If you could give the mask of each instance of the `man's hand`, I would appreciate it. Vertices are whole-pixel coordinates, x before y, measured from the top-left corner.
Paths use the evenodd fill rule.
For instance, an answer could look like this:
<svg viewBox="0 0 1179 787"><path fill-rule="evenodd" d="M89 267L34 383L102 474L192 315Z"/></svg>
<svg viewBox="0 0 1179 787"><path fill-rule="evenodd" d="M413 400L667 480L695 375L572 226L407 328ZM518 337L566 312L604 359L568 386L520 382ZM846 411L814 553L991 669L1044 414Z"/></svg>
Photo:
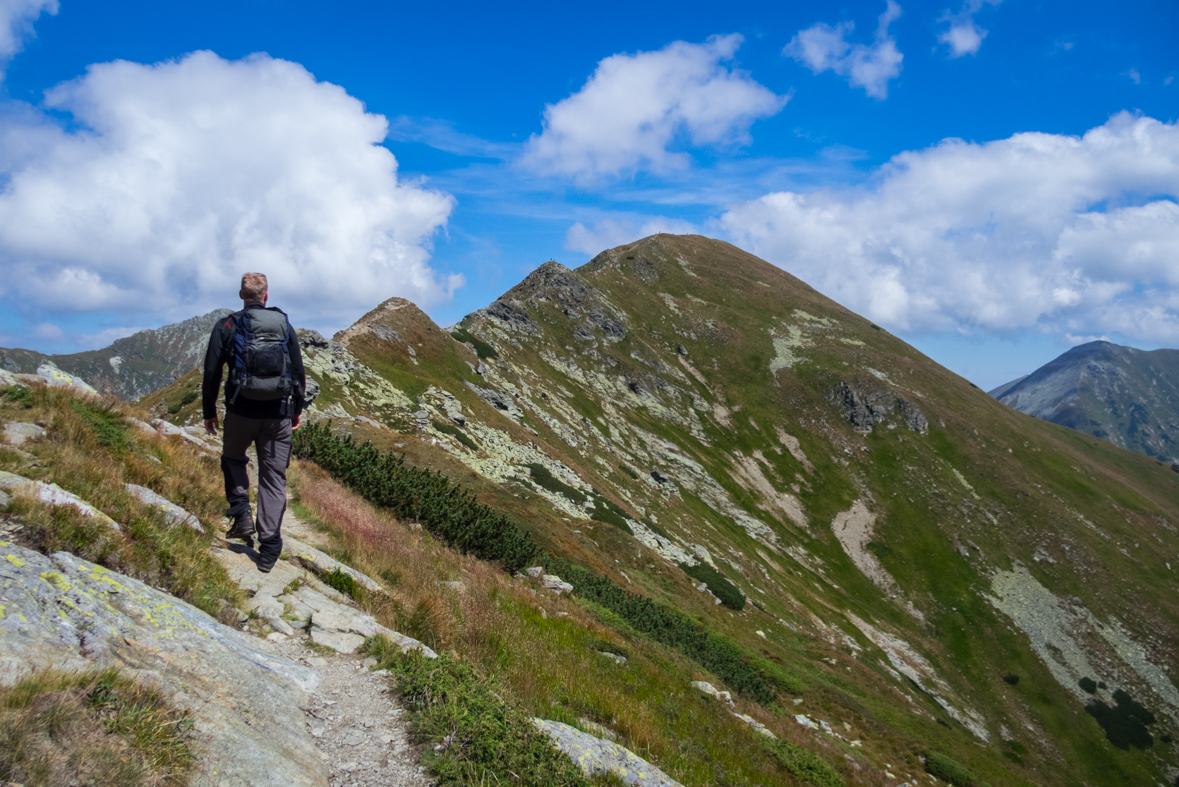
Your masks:
<svg viewBox="0 0 1179 787"><path fill-rule="evenodd" d="M217 435L219 424L219 417L215 415L213 418L204 420L204 425L208 433L212 435Z"/></svg>
<svg viewBox="0 0 1179 787"><path fill-rule="evenodd" d="M291 421L291 425L292 431L296 430L300 427L301 421L301 414L297 414L292 417Z"/></svg>

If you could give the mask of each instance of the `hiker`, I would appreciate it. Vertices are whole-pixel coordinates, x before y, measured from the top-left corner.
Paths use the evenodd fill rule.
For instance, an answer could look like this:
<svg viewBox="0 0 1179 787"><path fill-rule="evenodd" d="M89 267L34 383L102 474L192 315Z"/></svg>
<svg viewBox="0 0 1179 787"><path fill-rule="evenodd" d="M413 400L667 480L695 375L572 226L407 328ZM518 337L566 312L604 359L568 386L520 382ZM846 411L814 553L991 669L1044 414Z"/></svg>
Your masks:
<svg viewBox="0 0 1179 787"><path fill-rule="evenodd" d="M225 538L244 541L252 550L255 528L259 542L257 568L265 574L272 569L283 549L280 528L286 505L286 470L290 463L292 431L299 427L304 404L305 374L298 339L285 313L274 307L266 307L269 292L266 275L248 272L242 276L240 295L244 308L218 323L212 330L205 359L202 392L204 424L208 433L216 435L218 426L216 399L222 377L222 365L230 367L225 386L226 411L221 462L228 505L226 516L233 522ZM256 521L251 516L246 449L256 444L258 464L258 500Z"/></svg>

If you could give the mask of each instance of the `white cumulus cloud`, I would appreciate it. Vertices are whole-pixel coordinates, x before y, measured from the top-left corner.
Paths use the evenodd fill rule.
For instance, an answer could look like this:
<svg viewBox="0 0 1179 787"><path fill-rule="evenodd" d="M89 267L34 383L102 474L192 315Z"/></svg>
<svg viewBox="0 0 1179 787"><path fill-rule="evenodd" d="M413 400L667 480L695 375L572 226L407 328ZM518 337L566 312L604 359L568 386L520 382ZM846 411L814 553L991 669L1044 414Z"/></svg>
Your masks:
<svg viewBox="0 0 1179 787"><path fill-rule="evenodd" d="M658 51L613 55L602 60L580 91L545 108L543 132L529 139L520 163L541 173L573 177L582 181L631 174L641 169L663 171L688 165L688 155L674 149L685 142L695 146L724 146L748 143L750 126L757 120L777 114L788 101L755 81L748 74L729 65L743 40L740 35L714 36L702 44L675 42Z"/></svg>
<svg viewBox="0 0 1179 787"><path fill-rule="evenodd" d="M974 22L974 15L986 4L997 5L1003 0L967 0L956 14L946 13L942 18L942 22L948 22L949 27L938 35L938 40L950 47L950 56L954 58L976 54L988 32Z"/></svg>
<svg viewBox="0 0 1179 787"><path fill-rule="evenodd" d="M872 320L905 331L1009 331L1029 328L1078 335L1119 333L1129 338L1158 342L1179 342L1179 125L1123 113L1080 137L1029 132L982 144L949 139L927 149L902 153L881 168L867 186L844 191L779 192L733 206L721 217L721 225L737 243L792 272Z"/></svg>
<svg viewBox="0 0 1179 787"><path fill-rule="evenodd" d="M678 234L692 234L697 231L690 222L662 217L656 217L644 221L625 218L606 218L594 223L589 228L579 221L570 227L566 234L565 248L591 255L659 233Z"/></svg>
<svg viewBox="0 0 1179 787"><path fill-rule="evenodd" d="M3 70L8 61L23 48L25 40L33 35L33 22L44 12L55 15L58 10L58 0L0 0L0 79L3 79Z"/></svg>
<svg viewBox="0 0 1179 787"><path fill-rule="evenodd" d="M881 100L887 98L889 82L900 74L903 55L897 47L895 38L889 35L888 28L902 13L900 6L893 0L887 0L886 10L880 15L873 43L869 45L848 42L847 38L854 30L854 22L849 21L835 26L819 23L798 32L785 47L782 53L809 67L815 75L828 70L847 78L852 87L863 87L868 95Z"/></svg>
<svg viewBox="0 0 1179 787"><path fill-rule="evenodd" d="M448 298L462 277L440 278L429 266L431 237L446 224L455 201L447 195L398 178L396 158L383 146L388 124L338 86L318 81L300 65L260 54L229 62L210 52L196 52L174 61L148 65L119 61L91 66L84 75L47 92L44 105L72 120L63 127L28 108L6 113L0 124L0 216L0 263L5 273L4 292L53 312L153 313L162 317L188 317L196 310L233 305L242 272L256 270L268 273L275 304L290 308L298 324L339 327L382 299L398 294L426 304Z"/></svg>

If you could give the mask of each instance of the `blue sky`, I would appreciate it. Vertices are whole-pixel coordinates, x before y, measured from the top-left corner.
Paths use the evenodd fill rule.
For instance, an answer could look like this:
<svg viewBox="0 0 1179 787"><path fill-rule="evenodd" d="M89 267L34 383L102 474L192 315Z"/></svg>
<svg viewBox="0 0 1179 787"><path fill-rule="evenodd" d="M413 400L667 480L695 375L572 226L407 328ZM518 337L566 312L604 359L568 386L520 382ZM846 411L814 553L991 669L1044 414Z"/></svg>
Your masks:
<svg viewBox="0 0 1179 787"><path fill-rule="evenodd" d="M1028 372L1079 341L1102 337L1140 347L1179 346L1179 7L1174 2L1084 3L973 0L937 3L516 5L510 13L478 5L257 2L181 4L0 0L0 57L5 61L0 115L0 344L59 352L101 346L120 335L233 303L236 276L248 268L270 272L275 302L289 307L297 323L338 330L387 296L409 296L443 325L490 301L545 259L578 266L603 249L655 231L696 232L729 240L790 271L986 388Z"/></svg>

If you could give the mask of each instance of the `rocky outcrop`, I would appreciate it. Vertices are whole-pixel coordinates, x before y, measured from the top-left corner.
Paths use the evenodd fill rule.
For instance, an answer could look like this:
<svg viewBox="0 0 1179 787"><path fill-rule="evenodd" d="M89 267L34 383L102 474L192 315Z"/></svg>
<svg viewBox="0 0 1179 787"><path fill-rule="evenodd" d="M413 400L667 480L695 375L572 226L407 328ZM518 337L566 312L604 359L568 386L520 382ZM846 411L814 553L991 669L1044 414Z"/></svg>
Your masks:
<svg viewBox="0 0 1179 787"><path fill-rule="evenodd" d="M682 787L679 782L672 779L659 769L618 744L590 735L564 723L533 718L533 724L548 736L559 749L566 754L589 775L599 775L612 774L626 784L642 787Z"/></svg>
<svg viewBox="0 0 1179 787"><path fill-rule="evenodd" d="M187 526L203 533L204 529L197 517L184 509L145 487L133 484L126 484L126 490L143 503L159 511L164 519L170 524Z"/></svg>
<svg viewBox="0 0 1179 787"><path fill-rule="evenodd" d="M0 680L8 686L37 670L120 669L124 674L158 684L180 708L190 710L206 756L199 761L196 783L249 786L327 787L328 770L320 758L306 756L315 746L304 725L301 707L320 679L316 672L269 651L265 642L225 626L194 607L142 583L66 553L47 556L5 541L0 543Z"/></svg>
<svg viewBox="0 0 1179 787"><path fill-rule="evenodd" d="M928 432L928 421L916 405L889 391L877 391L867 392L845 381L841 381L829 392L828 401L839 409L841 415L859 431L865 434L869 433L878 425L886 422L895 412L909 430L924 434Z"/></svg>
<svg viewBox="0 0 1179 787"><path fill-rule="evenodd" d="M0 489L13 495L30 497L48 505L65 505L73 507L85 516L103 523L116 531L120 530L119 525L111 518L88 503L53 483L34 481L24 477L0 470Z"/></svg>
<svg viewBox="0 0 1179 787"><path fill-rule="evenodd" d="M251 596L244 609L268 622L276 632L290 636L297 629L307 629L312 642L340 653L354 653L368 637L381 634L404 651L416 648L429 658L437 657L433 651L418 641L382 626L373 617L354 608L346 597L289 560L280 560L269 573L260 573L255 565L256 553L238 544L229 544L227 549L215 549L215 554L227 569L231 578ZM300 555L312 565L346 569L329 557L297 541L290 554ZM377 582L349 568L345 573L363 587L381 590Z"/></svg>

